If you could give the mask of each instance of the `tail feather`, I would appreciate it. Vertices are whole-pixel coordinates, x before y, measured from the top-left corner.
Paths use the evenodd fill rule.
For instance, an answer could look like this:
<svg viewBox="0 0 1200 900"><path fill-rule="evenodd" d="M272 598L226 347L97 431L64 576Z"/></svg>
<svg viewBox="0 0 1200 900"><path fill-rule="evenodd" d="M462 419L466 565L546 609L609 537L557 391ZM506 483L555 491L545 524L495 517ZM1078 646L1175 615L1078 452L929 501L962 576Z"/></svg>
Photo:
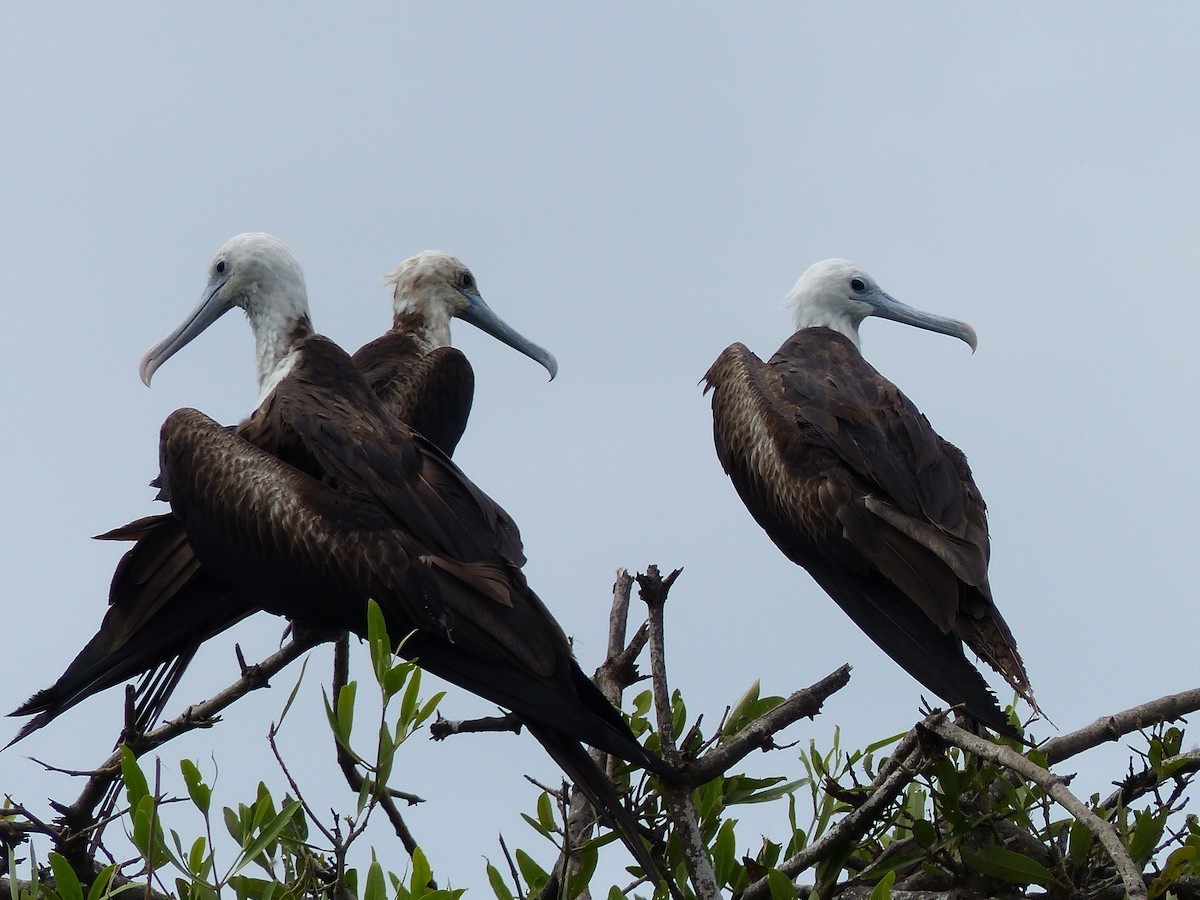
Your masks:
<svg viewBox="0 0 1200 900"><path fill-rule="evenodd" d="M626 846L646 875L656 885L665 882L674 895L677 889L649 852L636 819L622 803L614 785L577 740L560 732L537 723L525 721L527 728L591 804L599 816Z"/></svg>

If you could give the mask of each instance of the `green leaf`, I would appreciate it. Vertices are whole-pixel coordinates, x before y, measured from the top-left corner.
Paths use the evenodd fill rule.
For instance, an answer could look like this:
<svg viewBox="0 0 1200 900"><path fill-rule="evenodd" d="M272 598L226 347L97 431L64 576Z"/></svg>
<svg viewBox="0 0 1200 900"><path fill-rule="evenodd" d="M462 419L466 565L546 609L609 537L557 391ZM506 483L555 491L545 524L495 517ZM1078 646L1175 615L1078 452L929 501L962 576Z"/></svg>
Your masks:
<svg viewBox="0 0 1200 900"><path fill-rule="evenodd" d="M625 894L615 885L611 886L606 900L627 900Z"/></svg>
<svg viewBox="0 0 1200 900"><path fill-rule="evenodd" d="M209 812L211 800L211 789L204 782L200 772L195 763L187 759L182 759L180 763L180 769L190 797L194 805L206 816Z"/></svg>
<svg viewBox="0 0 1200 900"><path fill-rule="evenodd" d="M241 846L244 844L245 829L239 816L231 807L225 807L223 810L224 819L227 830L233 839Z"/></svg>
<svg viewBox="0 0 1200 900"><path fill-rule="evenodd" d="M1081 871L1085 865L1095 840L1092 832L1085 824L1073 818L1070 823L1068 856L1073 867L1077 871Z"/></svg>
<svg viewBox="0 0 1200 900"><path fill-rule="evenodd" d="M758 701L760 690L760 680L755 680L734 705L726 719L725 725L722 729L722 736L731 736L739 732L747 719L750 708Z"/></svg>
<svg viewBox="0 0 1200 900"><path fill-rule="evenodd" d="M728 885L737 869L736 848L736 842L733 820L727 819L721 825L716 837L712 844L712 852L715 876L719 885Z"/></svg>
<svg viewBox="0 0 1200 900"><path fill-rule="evenodd" d="M1128 842L1129 854L1135 862L1141 863L1148 859L1161 837L1169 810L1163 810L1157 813L1148 810L1135 812L1135 826Z"/></svg>
<svg viewBox="0 0 1200 900"><path fill-rule="evenodd" d="M387 887L382 868L376 859L372 861L368 870L363 900L388 900Z"/></svg>
<svg viewBox="0 0 1200 900"><path fill-rule="evenodd" d="M235 866L231 874L236 874L248 863L255 860L278 836L291 819L302 807L301 801L293 800L269 822L262 829L250 844L244 850L241 858Z"/></svg>
<svg viewBox="0 0 1200 900"><path fill-rule="evenodd" d="M351 681L340 687L336 709L336 718L337 734L341 743L348 744L351 736L354 716L357 685L356 681Z"/></svg>
<svg viewBox="0 0 1200 900"><path fill-rule="evenodd" d="M794 885L790 879L777 869L769 869L767 874L768 884L772 900L796 900L797 892Z"/></svg>
<svg viewBox="0 0 1200 900"><path fill-rule="evenodd" d="M486 868L488 879L494 894L497 900L515 900L515 897L504 881L503 877L497 868L488 861Z"/></svg>
<svg viewBox="0 0 1200 900"><path fill-rule="evenodd" d="M542 828L543 833L549 834L554 831L556 826L554 818L552 801L548 792L543 791L538 798L537 803L537 813L538 821Z"/></svg>
<svg viewBox="0 0 1200 900"><path fill-rule="evenodd" d="M587 888L594 873L598 860L598 849L591 845L580 850L574 858L578 868L567 866L567 900L575 900Z"/></svg>
<svg viewBox="0 0 1200 900"><path fill-rule="evenodd" d="M540 893L548 881L549 876L524 850L517 849L514 855L518 868L528 887L534 892Z"/></svg>
<svg viewBox="0 0 1200 900"><path fill-rule="evenodd" d="M1054 884L1054 878L1051 872L1039 862L1023 854L995 845L986 845L973 852L964 847L960 851L964 861L973 869L985 875L1008 882L1022 885L1035 884L1046 886Z"/></svg>
<svg viewBox="0 0 1200 900"><path fill-rule="evenodd" d="M114 863L105 867L98 872L91 886L88 896L88 900L101 900L101 898L117 896L121 889L112 889L112 882L117 872L118 864ZM128 887L135 888L131 882ZM10 866L9 872L13 871Z"/></svg>
<svg viewBox="0 0 1200 900"><path fill-rule="evenodd" d="M375 677L382 689L386 674L391 666L392 656L391 644L387 634L386 623L381 608L373 599L369 599L367 615L369 650Z"/></svg>
<svg viewBox="0 0 1200 900"><path fill-rule="evenodd" d="M125 783L128 802L131 808L136 809L145 797L149 795L148 783L138 764L136 757L126 744L122 744L120 748L122 777Z"/></svg>
<svg viewBox="0 0 1200 900"><path fill-rule="evenodd" d="M56 852L51 851L48 856L58 895L64 900L83 900L83 893L82 886L76 874L65 857Z"/></svg>
<svg viewBox="0 0 1200 900"><path fill-rule="evenodd" d="M890 900L891 896L891 888L896 879L896 874L895 870L890 870L882 877L872 890L871 895L871 900Z"/></svg>
<svg viewBox="0 0 1200 900"><path fill-rule="evenodd" d="M429 886L432 879L432 873L431 868L424 854L419 847L415 847L411 856L412 870L409 884L411 892L414 897L419 897L429 892Z"/></svg>
<svg viewBox="0 0 1200 900"><path fill-rule="evenodd" d="M201 836L196 838L192 846L188 855L188 871L194 876L198 878L206 877L208 867L206 857L206 842L205 837Z"/></svg>
<svg viewBox="0 0 1200 900"><path fill-rule="evenodd" d="M924 819L915 819L911 824L911 828L914 838L921 847L927 850L931 849L937 841L937 832L933 825L928 821Z"/></svg>
<svg viewBox="0 0 1200 900"><path fill-rule="evenodd" d="M1187 870L1200 849L1193 845L1186 845L1177 848L1170 854L1162 871L1151 883L1148 887L1149 898L1153 900L1166 892Z"/></svg>

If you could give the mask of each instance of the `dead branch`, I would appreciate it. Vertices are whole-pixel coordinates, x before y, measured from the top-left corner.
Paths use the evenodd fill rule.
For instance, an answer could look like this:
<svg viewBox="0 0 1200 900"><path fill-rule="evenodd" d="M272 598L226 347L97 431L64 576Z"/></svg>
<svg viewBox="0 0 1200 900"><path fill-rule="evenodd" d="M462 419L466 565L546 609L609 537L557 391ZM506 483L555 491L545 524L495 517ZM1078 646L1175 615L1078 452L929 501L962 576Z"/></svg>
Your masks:
<svg viewBox="0 0 1200 900"><path fill-rule="evenodd" d="M522 728L522 721L512 713L494 717L485 717L468 720L450 720L442 717L439 711L435 721L429 725L432 740L439 741L456 734L496 732L511 732L519 735Z"/></svg>
<svg viewBox="0 0 1200 900"><path fill-rule="evenodd" d="M1174 720L1200 709L1200 688L1158 698L1112 715L1099 718L1089 726L1047 741L1038 748L1050 766L1104 743L1118 740L1126 734L1166 721Z"/></svg>
<svg viewBox="0 0 1200 900"><path fill-rule="evenodd" d="M664 626L664 608L670 588L682 570L677 569L664 579L655 565L650 565L645 573L636 576L641 599L646 603L649 613L649 642L654 702L664 760L675 767L681 760L675 741L671 698L666 673ZM706 845L700 833L696 814L691 798L691 788L685 784L669 784L664 781L662 787L668 813L680 842L685 865L696 896L702 900L720 900L720 891Z"/></svg>

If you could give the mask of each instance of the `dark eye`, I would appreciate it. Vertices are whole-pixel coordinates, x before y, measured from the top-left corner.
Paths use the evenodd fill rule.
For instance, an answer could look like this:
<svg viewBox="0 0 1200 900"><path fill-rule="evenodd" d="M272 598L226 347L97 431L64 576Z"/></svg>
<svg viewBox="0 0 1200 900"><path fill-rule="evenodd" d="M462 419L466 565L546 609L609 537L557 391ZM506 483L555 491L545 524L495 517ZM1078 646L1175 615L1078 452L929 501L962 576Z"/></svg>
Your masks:
<svg viewBox="0 0 1200 900"><path fill-rule="evenodd" d="M472 272L465 272L460 279L460 287L465 290L476 290L476 282Z"/></svg>
<svg viewBox="0 0 1200 900"><path fill-rule="evenodd" d="M850 285L853 290L860 293L866 291L868 287L868 284L866 280L860 277L855 277L850 280Z"/></svg>
<svg viewBox="0 0 1200 900"><path fill-rule="evenodd" d="M224 274L226 270L226 261L223 259L218 261L215 267L215 272L218 274Z"/></svg>

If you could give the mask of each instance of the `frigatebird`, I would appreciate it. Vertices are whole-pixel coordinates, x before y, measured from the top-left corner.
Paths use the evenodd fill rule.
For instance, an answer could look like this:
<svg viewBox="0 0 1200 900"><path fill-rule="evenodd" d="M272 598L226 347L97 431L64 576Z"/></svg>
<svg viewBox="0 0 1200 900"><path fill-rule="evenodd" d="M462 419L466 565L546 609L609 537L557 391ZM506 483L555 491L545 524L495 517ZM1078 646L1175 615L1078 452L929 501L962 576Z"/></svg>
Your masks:
<svg viewBox="0 0 1200 900"><path fill-rule="evenodd" d="M256 611L260 605L235 587L210 577L195 556L179 519L171 514L147 516L97 537L135 542L118 564L110 587L109 606L100 628L53 686L34 695L11 715L37 715L20 730L14 743L90 695L145 673L138 687L134 727L145 731L157 719L200 644ZM363 346L353 358L388 412L418 431L448 456L452 455L464 431L472 404L474 381L472 368L463 353L450 346L450 320L457 316L543 364L553 379L558 367L552 354L518 334L492 311L481 296L474 276L460 260L442 251L426 251L408 259L385 278L393 287L393 324L385 334ZM240 434L250 439L244 422Z"/></svg>
<svg viewBox="0 0 1200 900"><path fill-rule="evenodd" d="M750 513L789 560L803 566L866 635L930 691L1001 734L1016 735L984 679L964 654L964 643L999 673L1039 713L1013 634L994 603L987 576L990 548L985 505L962 451L938 435L914 404L860 355L859 326L866 317L876 316L959 338L975 350L976 334L966 323L912 309L885 293L871 276L849 261L832 258L809 267L783 302L795 310L795 332L766 364L740 342L726 348L707 372L705 392L711 390L717 455Z"/></svg>
<svg viewBox="0 0 1200 900"><path fill-rule="evenodd" d="M160 486L207 574L255 599L262 609L314 626L365 634L368 598L379 603L393 637L409 636L399 649L428 671L511 710L574 781L649 873L656 870L612 784L583 748L581 741L669 778L673 769L641 747L625 722L578 666L564 632L525 580L519 532L509 516L466 477L435 445L387 412L347 353L311 328L302 270L288 248L266 234L233 237L214 257L201 304L179 328L147 353L140 369L147 384L157 368L230 308L244 310L255 334L260 403L236 434L194 409L178 409L166 419L160 434Z"/></svg>

